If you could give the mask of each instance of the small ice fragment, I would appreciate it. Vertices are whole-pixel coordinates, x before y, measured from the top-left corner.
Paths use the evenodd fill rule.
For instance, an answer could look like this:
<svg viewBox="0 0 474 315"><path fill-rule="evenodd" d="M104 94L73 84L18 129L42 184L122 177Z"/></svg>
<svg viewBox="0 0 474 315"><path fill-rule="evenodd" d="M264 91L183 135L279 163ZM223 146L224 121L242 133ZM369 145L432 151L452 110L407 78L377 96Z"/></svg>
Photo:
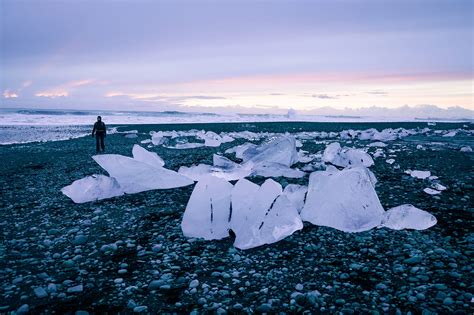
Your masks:
<svg viewBox="0 0 474 315"><path fill-rule="evenodd" d="M363 166L368 167L373 166L374 162L371 156L365 152L361 150L349 148L341 148L340 143L334 142L327 146L324 152L322 157L323 161L342 167L346 167L351 166L351 167L358 166Z"/></svg>
<svg viewBox="0 0 474 315"><path fill-rule="evenodd" d="M76 203L82 203L110 198L123 195L125 193L115 178L102 175L92 175L75 181L71 184L61 189L61 192L70 198Z"/></svg>
<svg viewBox="0 0 474 315"><path fill-rule="evenodd" d="M381 226L396 230L407 229L423 230L435 225L437 221L436 217L425 211L417 208L412 205L408 204L404 204L390 209L385 213L382 221Z"/></svg>
<svg viewBox="0 0 474 315"><path fill-rule="evenodd" d="M469 146L465 146L461 148L460 151L463 152L471 152L473 151L471 147Z"/></svg>
<svg viewBox="0 0 474 315"><path fill-rule="evenodd" d="M382 148L387 146L388 145L384 143L379 141L380 142L374 142L369 144L368 147L377 147Z"/></svg>
<svg viewBox="0 0 474 315"><path fill-rule="evenodd" d="M414 170L409 173L412 177L420 179L425 179L431 176L431 172L429 171L424 171Z"/></svg>
<svg viewBox="0 0 474 315"><path fill-rule="evenodd" d="M386 163L391 164L392 164L396 161L393 159L388 159L387 158Z"/></svg>
<svg viewBox="0 0 474 315"><path fill-rule="evenodd" d="M442 192L431 188L425 188L423 191L428 194L433 195L437 195L441 193Z"/></svg>

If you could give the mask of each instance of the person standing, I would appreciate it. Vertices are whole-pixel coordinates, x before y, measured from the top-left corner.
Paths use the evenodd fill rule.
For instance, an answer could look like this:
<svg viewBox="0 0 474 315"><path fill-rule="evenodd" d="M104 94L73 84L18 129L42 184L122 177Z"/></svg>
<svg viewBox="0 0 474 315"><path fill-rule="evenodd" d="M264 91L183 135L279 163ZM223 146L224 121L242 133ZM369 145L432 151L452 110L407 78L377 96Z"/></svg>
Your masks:
<svg viewBox="0 0 474 315"><path fill-rule="evenodd" d="M101 116L97 116L97 120L94 124L92 134L93 138L95 134L96 140L96 151L97 153L104 152L105 150L105 146L104 139L106 136L106 128L105 124L102 120Z"/></svg>

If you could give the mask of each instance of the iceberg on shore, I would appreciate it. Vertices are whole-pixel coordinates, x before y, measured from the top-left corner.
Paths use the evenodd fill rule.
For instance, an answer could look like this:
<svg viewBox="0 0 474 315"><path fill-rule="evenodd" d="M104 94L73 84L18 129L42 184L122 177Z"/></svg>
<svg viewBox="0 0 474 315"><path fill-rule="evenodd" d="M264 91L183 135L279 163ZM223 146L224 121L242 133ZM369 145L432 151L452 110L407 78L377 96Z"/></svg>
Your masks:
<svg viewBox="0 0 474 315"><path fill-rule="evenodd" d="M322 157L323 161L341 167L348 167L361 166L368 167L373 166L374 162L371 156L362 150L350 148L342 148L338 142L334 142L327 146L324 152Z"/></svg>
<svg viewBox="0 0 474 315"><path fill-rule="evenodd" d="M115 178L102 175L92 175L75 181L71 184L61 189L62 193L71 199L76 203L82 203L99 200L110 198L123 195L124 191L120 186Z"/></svg>
<svg viewBox="0 0 474 315"><path fill-rule="evenodd" d="M185 186L193 184L192 180L176 172L160 167L156 167L129 157L115 154L105 154L103 155L96 155L92 157L100 166L108 172L110 176L115 178L122 188L125 193L136 193L149 190L160 189L167 189Z"/></svg>
<svg viewBox="0 0 474 315"><path fill-rule="evenodd" d="M383 208L374 189L373 180L368 170L363 167L358 167L337 171L321 171L313 172L310 176L306 202L301 213L302 220L310 222L316 225L326 226L347 232L359 232L369 230L380 225L384 212Z"/></svg>
<svg viewBox="0 0 474 315"><path fill-rule="evenodd" d="M185 210L181 225L184 236L189 237L194 237L203 238L207 240L221 239L229 236L230 205L231 193L233 186L225 180L214 176L208 176L197 183L192 193Z"/></svg>
<svg viewBox="0 0 474 315"><path fill-rule="evenodd" d="M425 211L417 208L410 204L405 204L389 209L384 215L382 221L381 226L396 230L406 229L410 229L421 230L427 229L435 225L437 221L436 217Z"/></svg>
<svg viewBox="0 0 474 315"><path fill-rule="evenodd" d="M242 178L235 186L232 193L232 214L231 227L236 236L234 246L240 249L248 249L276 242L290 235L296 231L302 229L303 225L296 208L282 192L281 185L270 179L266 180L260 187Z"/></svg>
<svg viewBox="0 0 474 315"><path fill-rule="evenodd" d="M295 206L282 191L281 185L270 179L259 186L245 179L241 179L234 186L222 179L212 176L200 180L196 186L186 208L181 225L184 236L203 238L207 240L220 239L229 236L229 229L233 230L236 236L234 246L241 249L247 249L276 242L290 235L297 230L302 229L303 225Z"/></svg>

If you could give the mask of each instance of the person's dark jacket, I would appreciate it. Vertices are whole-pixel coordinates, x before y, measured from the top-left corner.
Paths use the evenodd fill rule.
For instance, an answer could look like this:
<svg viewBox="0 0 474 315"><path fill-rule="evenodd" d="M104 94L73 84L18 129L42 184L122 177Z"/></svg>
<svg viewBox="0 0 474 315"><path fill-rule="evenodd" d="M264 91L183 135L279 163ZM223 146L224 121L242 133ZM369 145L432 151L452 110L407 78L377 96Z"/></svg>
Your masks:
<svg viewBox="0 0 474 315"><path fill-rule="evenodd" d="M101 121L98 121L94 123L93 131L92 132L93 137L95 135L93 134L102 135L106 136L106 128L105 123Z"/></svg>

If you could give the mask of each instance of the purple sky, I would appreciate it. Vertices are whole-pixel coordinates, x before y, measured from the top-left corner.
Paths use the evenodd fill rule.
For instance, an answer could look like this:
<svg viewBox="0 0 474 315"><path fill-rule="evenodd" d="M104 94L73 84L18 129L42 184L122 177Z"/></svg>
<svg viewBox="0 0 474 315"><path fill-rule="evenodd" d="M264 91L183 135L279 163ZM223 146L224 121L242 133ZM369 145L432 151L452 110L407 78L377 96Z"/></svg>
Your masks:
<svg viewBox="0 0 474 315"><path fill-rule="evenodd" d="M310 111L319 107L350 108L373 106L395 107L404 105L433 104L441 107L458 106L473 109L473 1L243 1L41 1L1 0L1 107L14 107L141 110L190 110L211 109L261 112L291 108Z"/></svg>

